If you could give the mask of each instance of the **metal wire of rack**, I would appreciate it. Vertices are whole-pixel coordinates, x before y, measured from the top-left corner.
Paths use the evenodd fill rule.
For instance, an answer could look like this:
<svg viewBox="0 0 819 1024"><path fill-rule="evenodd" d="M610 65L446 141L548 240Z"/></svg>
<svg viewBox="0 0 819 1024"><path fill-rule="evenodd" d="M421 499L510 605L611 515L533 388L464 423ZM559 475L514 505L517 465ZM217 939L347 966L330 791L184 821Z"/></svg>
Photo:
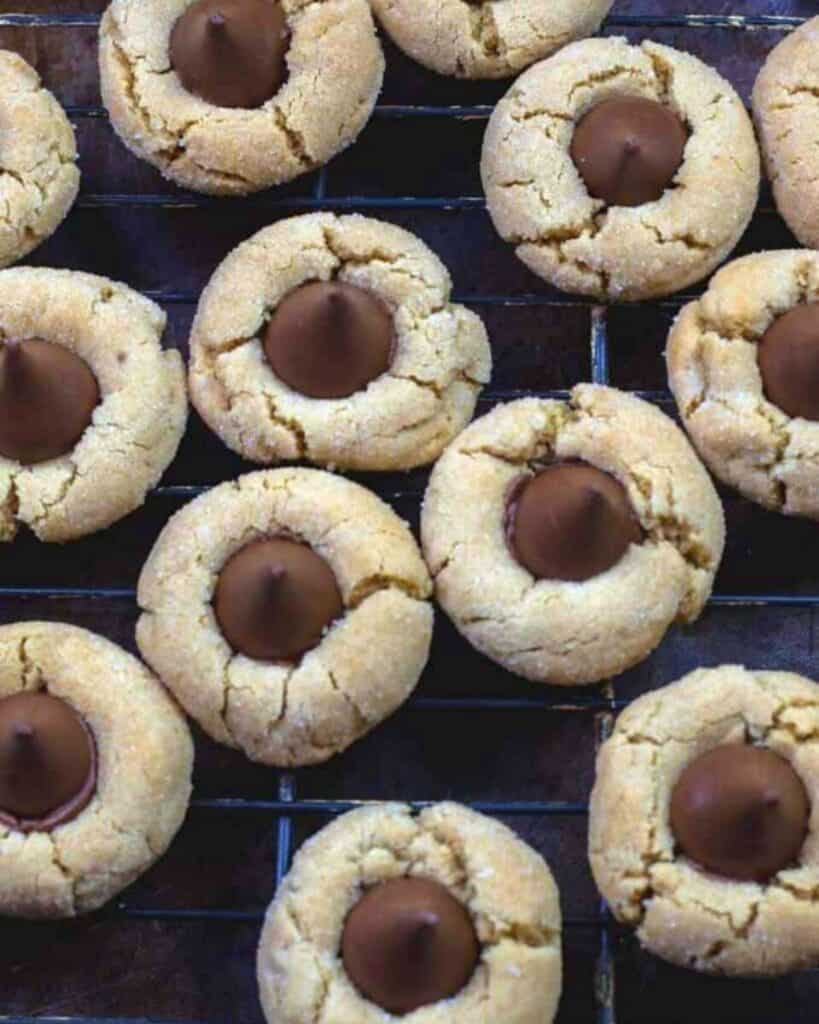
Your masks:
<svg viewBox="0 0 819 1024"><path fill-rule="evenodd" d="M295 819L304 815L334 816L371 801L298 799L296 774L279 771L276 798L267 800L241 798L193 799L192 810L233 815L252 812L269 814L275 821L275 882L277 888L289 869L293 852ZM597 745L608 736L615 713L628 703L616 696L614 682L605 683L592 695L572 695L569 700L550 695L533 698L496 697L410 698L408 709L423 712L584 710L595 715ZM441 197L329 195L327 166L315 173L311 195L298 197L267 195L253 199L259 209L276 213L312 210L418 209L454 212L485 208L482 196ZM457 301L474 306L577 305L590 307L590 353L592 382L609 383L609 347L607 307L585 298L548 292L510 295L478 293L453 296ZM605 27L623 29L694 28L744 31L756 29L790 30L806 19L779 15L610 16ZM615 975L611 933L613 919L602 901L596 918L564 919L564 927L594 927L600 932L594 985L598 1024L615 1024ZM166 909L132 905L125 899L105 912L123 918L157 921L262 921L264 910L194 908ZM232 201L187 193L168 194L81 194L77 206L88 208L133 206L169 209L205 208ZM134 587L28 587L0 586L0 598L134 602ZM484 813L502 815L586 816L589 808L585 801L471 801L469 806ZM492 106L380 105L374 110L376 119L487 119ZM819 594L756 593L746 594L715 593L709 601L713 606L819 608ZM20 14L0 14L0 27L53 28L96 27L99 14ZM0 1015L0 1024L182 1024L143 1018ZM153 494L187 501L207 489L197 484L159 487ZM160 304L195 303L199 295L183 291L144 292ZM102 106L67 106L71 120L108 117ZM662 404L672 401L668 391L634 391L642 397ZM533 392L486 391L490 400L506 400ZM678 307L692 296L677 295L657 305ZM563 398L566 391L536 391L541 397ZM407 801L418 809L434 801ZM387 500L406 496L401 492L387 496Z"/></svg>

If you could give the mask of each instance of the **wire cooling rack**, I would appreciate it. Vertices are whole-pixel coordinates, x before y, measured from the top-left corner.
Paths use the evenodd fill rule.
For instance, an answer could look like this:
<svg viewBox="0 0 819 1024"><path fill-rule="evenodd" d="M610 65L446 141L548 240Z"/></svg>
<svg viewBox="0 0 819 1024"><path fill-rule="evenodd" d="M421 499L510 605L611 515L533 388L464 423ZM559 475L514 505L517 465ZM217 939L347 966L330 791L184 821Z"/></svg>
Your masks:
<svg viewBox="0 0 819 1024"><path fill-rule="evenodd" d="M275 798L265 800L236 797L192 800L193 809L232 815L258 813L269 815L275 822L275 879L277 887L289 868L295 843L295 826L300 816L334 816L367 801L299 798L296 773L279 772ZM608 735L615 712L628 702L617 697L613 682L586 693L563 696L552 691L533 697L462 696L449 698L415 697L409 703L410 710L439 714L475 711L502 712L543 710L592 712L598 744ZM315 172L310 196L278 196L275 192L242 200L274 215L316 209L337 211L396 210L433 210L457 212L484 208L483 196L388 196L333 195L328 187L331 168ZM454 299L475 306L581 305L590 307L590 363L593 382L609 383L608 309L590 300L546 290L512 295L483 293L454 295ZM762 29L787 30L801 23L803 18L779 15L690 15L668 16L611 16L606 28L645 31L662 28L749 30ZM594 918L567 918L564 927L595 927L599 937L594 983L597 1024L615 1024L615 958L612 948L613 922L604 904ZM154 921L262 921L263 910L188 908L165 909L134 904L127 897L105 912L116 917ZM165 209L210 208L226 201L187 193L153 194L83 193L76 204L81 208L155 207ZM48 587L0 586L0 599L35 598L75 600L82 602L135 602L134 587ZM476 810L500 816L585 816L588 809L586 801L471 801ZM487 119L492 106L379 105L373 115L378 119ZM711 605L772 608L819 608L819 594L764 593L714 593ZM95 27L100 16L83 13L0 13L0 27L63 28ZM1 1024L173 1024L136 1017L65 1017L0 1015ZM166 306L195 303L199 295L191 291L146 291L147 295ZM157 495L185 502L207 488L195 484L158 487ZM546 397L565 397L566 391L504 391L488 389L485 396L490 402L534 393ZM66 106L72 121L107 118L104 109L98 106ZM648 400L669 405L668 391L635 391ZM679 294L661 304L677 308L687 298ZM435 801L409 801L419 808ZM390 500L402 496L380 492Z"/></svg>

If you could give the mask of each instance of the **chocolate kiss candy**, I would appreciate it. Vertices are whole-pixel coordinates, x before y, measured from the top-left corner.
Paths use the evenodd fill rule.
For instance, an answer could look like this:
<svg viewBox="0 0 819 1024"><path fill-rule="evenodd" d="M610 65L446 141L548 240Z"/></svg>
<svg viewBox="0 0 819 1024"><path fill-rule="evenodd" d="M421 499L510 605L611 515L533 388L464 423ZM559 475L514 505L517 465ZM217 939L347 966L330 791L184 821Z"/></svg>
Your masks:
<svg viewBox="0 0 819 1024"><path fill-rule="evenodd" d="M90 424L100 397L97 381L86 363L66 347L38 339L22 341L7 340L0 350L0 455L30 465L61 456L72 450Z"/></svg>
<svg viewBox="0 0 819 1024"><path fill-rule="evenodd" d="M804 784L787 761L769 749L748 745L725 745L714 749L694 760L683 771L673 789L670 810L671 828L681 851L691 859L712 872L738 880L764 882L796 860L806 837L809 817L809 803Z"/></svg>
<svg viewBox="0 0 819 1024"><path fill-rule="evenodd" d="M366 892L348 915L342 937L342 956L345 969L352 982L367 999L391 1013L404 1014L455 995L465 986L475 969L480 953L479 943L469 914L463 905L443 886L433 881L416 878L399 878L380 884Z"/></svg>
<svg viewBox="0 0 819 1024"><path fill-rule="evenodd" d="M666 106L655 101L637 97L620 97L601 102L587 113L576 126L570 149L571 156L591 196L604 200L608 205L633 207L658 200L671 183L682 162L688 135L683 122Z"/></svg>
<svg viewBox="0 0 819 1024"><path fill-rule="evenodd" d="M765 393L768 399L790 416L819 421L819 303L798 305L775 320L762 337L758 350L758 360Z"/></svg>
<svg viewBox="0 0 819 1024"><path fill-rule="evenodd" d="M232 556L221 571L214 596L215 614L225 638L234 650L257 660L294 660L320 642L323 631L343 613L343 604L335 576L327 563L306 545L285 539L275 538L250 543Z"/></svg>
<svg viewBox="0 0 819 1024"><path fill-rule="evenodd" d="M24 692L0 699L0 823L24 831L47 831L76 817L92 798L96 787L96 750L91 732L76 711L64 701L41 692Z"/></svg>
<svg viewBox="0 0 819 1024"><path fill-rule="evenodd" d="M342 282L312 282L288 293L276 308L265 331L264 350L274 373L294 390L309 397L320 399L344 398L366 387L368 383L385 372L391 363L394 335L392 318L388 309L377 297L362 289Z"/></svg>
<svg viewBox="0 0 819 1024"><path fill-rule="evenodd" d="M537 578L581 582L607 571L621 559L631 544L642 543L643 534L625 490L620 483L607 473L581 462L566 462L550 466L533 476L520 481L513 490L507 505L506 527L509 546L516 560Z"/></svg>
<svg viewBox="0 0 819 1024"><path fill-rule="evenodd" d="M170 62L186 89L213 105L230 108L258 108L277 93L287 74L286 55L289 45L289 34L284 10L279 0L198 0L189 6L173 26L170 38Z"/></svg>

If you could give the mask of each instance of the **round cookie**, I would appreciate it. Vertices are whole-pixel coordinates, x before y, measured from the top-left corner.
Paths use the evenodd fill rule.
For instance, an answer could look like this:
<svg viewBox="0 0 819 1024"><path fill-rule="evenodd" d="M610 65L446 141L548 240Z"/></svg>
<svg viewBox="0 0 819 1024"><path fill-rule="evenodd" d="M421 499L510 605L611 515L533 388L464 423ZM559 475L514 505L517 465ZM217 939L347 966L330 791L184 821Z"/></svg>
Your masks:
<svg viewBox="0 0 819 1024"><path fill-rule="evenodd" d="M647 41L636 47L619 37L576 42L525 72L495 108L485 135L481 171L490 214L500 236L516 246L516 254L534 273L563 290L611 301L637 300L670 294L703 278L724 260L740 239L755 209L759 184L759 156L750 119L732 87L717 72L689 54ZM687 133L682 162L669 180L667 172L658 182L651 201L622 206L593 195L587 184L589 151L577 153L578 129L586 116L608 102L640 98L671 112ZM602 144L618 130L619 153L596 146L606 170L616 166L624 173L638 173L658 142L632 114L625 124L612 120L594 133ZM614 189L601 193L622 202Z"/></svg>
<svg viewBox="0 0 819 1024"><path fill-rule="evenodd" d="M546 5L533 0L504 0L500 2L477 0L373 0L375 13L384 29L398 46L418 62L441 74L473 79L509 77L534 62L550 55L566 44L596 32L612 5L613 0L564 0Z"/></svg>
<svg viewBox="0 0 819 1024"><path fill-rule="evenodd" d="M5 699L18 694L47 694L80 716L93 741L97 764L92 796L77 813L57 825L23 831L11 825L0 806L0 914L34 919L69 917L98 909L143 873L165 852L185 817L191 791L193 747L185 719L152 674L131 655L102 637L73 626L38 622L25 622L0 627L0 723L6 723ZM6 760L6 747L0 748L0 760Z"/></svg>
<svg viewBox="0 0 819 1024"><path fill-rule="evenodd" d="M515 674L540 682L562 685L593 683L621 672L648 656L674 622L690 623L699 616L709 596L724 547L724 516L711 480L678 427L657 408L633 396L599 385L578 385L567 402L531 398L500 405L466 429L447 450L433 470L422 509L422 543L440 603L457 628L474 647ZM579 463L607 480L615 495L591 494L583 483L576 505L563 509L553 501L542 506L543 534L534 536L536 554L552 556L553 570L530 563L510 529L510 515L522 526L517 494L522 482L541 481L555 469ZM638 522L636 535L629 525L622 504ZM576 553L567 571L560 571L567 551ZM601 532L603 543L588 557Z"/></svg>
<svg viewBox="0 0 819 1024"><path fill-rule="evenodd" d="M454 803L441 803L415 814L403 804L376 805L352 811L335 820L303 845L268 911L258 952L258 977L264 1013L270 1024L312 1024L322 1006L327 1018L357 1024L375 1024L388 1018L383 1008L366 998L352 983L340 955L349 918L364 893L375 893L379 885L408 877L427 880L442 886L469 912L480 947L478 963L465 986L450 998L421 1006L412 1016L421 1024L472 1024L479 1020L519 1024L551 1024L561 993L561 922L558 891L544 859L500 823Z"/></svg>
<svg viewBox="0 0 819 1024"><path fill-rule="evenodd" d="M0 271L0 410L7 412L0 428L0 540L12 540L23 522L43 541L66 542L104 528L138 508L173 459L185 429L187 406L182 359L177 351L163 351L160 345L167 317L157 305L125 286L107 279L73 271L25 267ZM32 341L62 347L62 358L94 375L100 401L89 402L90 423L61 455L36 461L53 450L48 436L41 447L36 437L6 439L7 428L22 425L20 378L37 400L43 413L30 424L48 435L59 427L59 411L66 415L77 398L76 382L72 382L68 399L58 393L61 382L68 392L70 380L55 366L43 377ZM16 347L23 350L13 357L16 377L10 378L5 356Z"/></svg>
<svg viewBox="0 0 819 1024"><path fill-rule="evenodd" d="M731 975L775 975L819 965L819 906L814 899L819 881L819 751L814 741L819 725L819 686L803 677L783 672L751 671L735 666L697 670L679 681L639 698L620 715L612 735L599 752L590 813L590 860L595 880L618 920L635 927L644 948L674 963L709 973ZM810 806L809 820L800 822L801 849L795 859L783 846L777 873L755 882L709 871L683 853L671 821L680 814L676 804L685 797L685 781L700 759L735 755L737 745L749 745L742 753L778 763L777 772L793 777ZM748 773L735 782L711 771L706 789L700 791L700 809L722 808L727 830L736 829L735 838L748 849L748 860L758 859L768 829L777 823L781 784L767 768L759 781L764 813L748 804L735 819L737 809L709 787L748 785Z"/></svg>
<svg viewBox="0 0 819 1024"><path fill-rule="evenodd" d="M356 215L342 217L324 212L287 219L266 228L235 249L219 267L203 293L192 329L189 380L192 401L207 424L237 453L262 464L302 458L332 468L364 470L406 469L432 462L472 417L481 387L490 379L491 359L486 332L480 319L466 308L450 302L451 282L446 268L420 240L396 226ZM342 339L313 350L305 371L315 377L339 347L337 374L347 376L343 363L355 361L361 373L357 389L345 397L329 398L328 381L315 380L310 395L299 391L276 374L272 334L287 305L309 287L312 281L357 289L367 303L380 305L391 318L394 335L391 353L369 352L369 360ZM299 323L294 314L289 334L298 343L321 344L321 330L294 332ZM308 387L291 354L280 367L299 388Z"/></svg>
<svg viewBox="0 0 819 1024"><path fill-rule="evenodd" d="M771 51L756 80L752 96L754 116L767 175L771 182L777 209L801 244L811 248L819 248L819 164L814 155L819 136L816 131L817 93L816 81L819 74L819 18L814 17L788 35Z"/></svg>
<svg viewBox="0 0 819 1024"><path fill-rule="evenodd" d="M794 250L753 254L730 263L715 275L703 297L683 308L669 334L667 353L669 381L685 426L704 460L719 478L768 509L819 519L819 408L813 412L813 419L787 413L777 402L783 402L796 413L805 399L801 392L819 387L819 320L815 331L816 345L809 345L803 354L768 351L774 325L782 326L782 318L819 301L819 253Z"/></svg>
<svg viewBox="0 0 819 1024"><path fill-rule="evenodd" d="M281 0L288 41L282 69L270 86L276 90L261 104L258 95L239 99L247 106L220 105L236 101L219 93L220 106L184 86L179 69L193 89L205 63L215 77L224 66L246 69L261 56L246 49L261 34L250 27L237 53L177 53L172 43L176 26L199 0L113 0L101 21L99 54L102 96L116 132L130 150L159 169L165 177L186 188L218 195L244 195L282 183L321 166L353 142L369 119L381 87L385 62L366 0L323 0L317 3ZM224 6L227 15L241 19L241 8L254 0L233 0ZM233 32L230 20L226 26L212 31ZM239 79L242 90L250 75ZM270 25L262 25L263 33L270 34ZM195 82L184 73L189 67Z"/></svg>
<svg viewBox="0 0 819 1024"><path fill-rule="evenodd" d="M143 613L136 626L139 651L194 719L217 741L240 749L253 760L276 765L316 764L345 749L395 710L411 694L426 663L432 632L431 584L422 557L408 528L386 504L362 486L322 471L292 468L252 473L212 489L179 511L162 531L139 579L138 601ZM226 640L213 604L230 560L254 542L280 537L307 545L332 571L343 608L302 653L267 661L240 652ZM279 609L270 608L273 630ZM302 625L294 620L293 633Z"/></svg>
<svg viewBox="0 0 819 1024"><path fill-rule="evenodd" d="M43 87L38 74L23 58L13 51L0 50L0 204L4 211L0 224L0 267L4 267L24 257L54 233L69 211L78 193L80 180L74 131L63 109L51 93Z"/></svg>

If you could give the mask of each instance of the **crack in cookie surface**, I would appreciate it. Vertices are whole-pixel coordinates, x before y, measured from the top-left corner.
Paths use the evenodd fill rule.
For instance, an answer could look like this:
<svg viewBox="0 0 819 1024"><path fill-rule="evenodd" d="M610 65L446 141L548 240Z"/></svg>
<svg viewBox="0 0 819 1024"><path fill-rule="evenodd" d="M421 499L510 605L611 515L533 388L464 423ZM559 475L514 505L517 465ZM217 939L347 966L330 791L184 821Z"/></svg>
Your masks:
<svg viewBox="0 0 819 1024"><path fill-rule="evenodd" d="M807 839L799 867L783 869L767 883L739 882L709 874L677 853L667 816L672 785L684 765L706 751L727 742L763 742L793 762L815 803L819 781L813 774L819 762L807 752L819 724L819 700L815 683L786 673L751 672L728 666L698 671L661 690L639 698L623 712L611 738L601 750L592 801L590 829L590 854L595 878L617 917L637 928L638 937L648 948L673 962L714 973L776 974L817 960L819 949L801 948L798 939L788 939L788 899L813 903L819 921L819 863L814 839ZM800 726L784 725L789 715L800 717Z"/></svg>

